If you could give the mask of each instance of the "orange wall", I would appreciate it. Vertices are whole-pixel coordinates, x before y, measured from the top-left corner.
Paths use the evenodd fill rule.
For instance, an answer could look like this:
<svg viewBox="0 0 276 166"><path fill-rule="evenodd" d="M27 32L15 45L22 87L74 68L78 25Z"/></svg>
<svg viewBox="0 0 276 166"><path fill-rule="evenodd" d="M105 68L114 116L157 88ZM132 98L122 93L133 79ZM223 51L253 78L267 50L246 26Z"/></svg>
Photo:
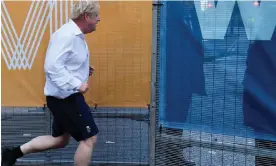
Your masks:
<svg viewBox="0 0 276 166"><path fill-rule="evenodd" d="M95 71L94 75L89 82L90 89L86 95L87 102L91 105L96 103L100 106L125 107L145 107L150 101L150 77L151 51L152 9L150 1L128 1L130 2L122 1L100 1L100 16L101 20L95 32L86 36L86 39L89 46L91 57L90 63L95 67ZM3 23L8 22L7 14L2 5L1 21L6 33L2 32L2 54L1 58L2 98L2 106L42 106L45 102L45 97L43 94L44 80L43 65L46 51L50 35L50 28L57 26L56 21L61 24L65 22L66 12L66 3L63 1L56 5L51 11L49 6L47 8L46 2L35 2L32 11L38 3L38 8L37 12L42 8L41 14L35 14L36 18L30 19L26 25L30 26L29 34L27 34L27 28L22 32L24 23L27 17L28 12L32 2L28 1L23 2L5 1L5 5L15 29L17 36L12 32L11 24L8 23L9 28ZM16 58L12 58L12 54L18 44L16 43L21 33L26 36L26 40L23 45L24 54L15 53L18 60L16 64ZM26 64L26 58L30 55L29 62L34 58L31 68L19 69L20 64ZM11 64L12 62L17 65L9 69L6 63ZM36 21L38 21L37 27L33 32L32 29ZM48 13L52 20L52 25L47 18ZM46 28L44 33L43 29L43 24ZM68 2L68 8L70 8L70 2ZM42 35L41 42L38 39ZM38 49L35 55L36 45ZM44 12L46 16L42 19ZM35 20L31 24L30 20ZM36 34L38 40L35 41ZM39 28L40 20L42 23ZM22 38L21 43L24 43ZM27 47L29 41L29 47Z"/></svg>

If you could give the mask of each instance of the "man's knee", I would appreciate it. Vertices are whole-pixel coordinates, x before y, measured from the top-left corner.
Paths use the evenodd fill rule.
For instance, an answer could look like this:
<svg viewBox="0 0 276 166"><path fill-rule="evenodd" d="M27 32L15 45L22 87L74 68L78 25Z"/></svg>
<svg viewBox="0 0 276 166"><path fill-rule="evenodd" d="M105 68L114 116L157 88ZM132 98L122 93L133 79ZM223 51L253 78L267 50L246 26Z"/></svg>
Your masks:
<svg viewBox="0 0 276 166"><path fill-rule="evenodd" d="M97 136L93 136L89 138L88 138L82 142L86 145L86 146L93 147L97 140Z"/></svg>
<svg viewBox="0 0 276 166"><path fill-rule="evenodd" d="M70 135L69 134L65 134L61 136L55 138L55 144L56 146L54 147L59 148L63 148L68 145L70 137Z"/></svg>

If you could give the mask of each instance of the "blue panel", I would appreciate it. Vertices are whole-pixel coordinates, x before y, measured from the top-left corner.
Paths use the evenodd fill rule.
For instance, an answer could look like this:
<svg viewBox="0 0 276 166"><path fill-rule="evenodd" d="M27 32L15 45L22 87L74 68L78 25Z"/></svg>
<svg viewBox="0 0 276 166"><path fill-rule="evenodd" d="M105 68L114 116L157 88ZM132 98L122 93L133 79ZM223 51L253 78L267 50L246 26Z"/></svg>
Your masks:
<svg viewBox="0 0 276 166"><path fill-rule="evenodd" d="M266 4L262 2L263 8L248 2L242 3L233 3L232 8L229 1L227 5L219 4L206 4L204 9L204 4L195 4L194 1L166 1L161 9L160 30L160 55L159 118L159 122L165 127L195 130L246 137L265 139L276 140L276 32L275 28L271 30L271 26L276 26L276 2L268 2L271 4ZM227 25L225 34L223 39L221 39L223 32L223 24ZM257 16L247 11L246 5L252 5L247 8L258 14ZM217 8L224 8L221 11L217 10L212 13L210 8ZM216 16L219 25L211 23ZM204 15L199 16L200 12L209 16L202 19ZM224 21L229 16L229 23ZM250 14L252 14L252 18L248 21ZM266 20L267 14L271 17ZM208 32L208 28L212 30Z"/></svg>

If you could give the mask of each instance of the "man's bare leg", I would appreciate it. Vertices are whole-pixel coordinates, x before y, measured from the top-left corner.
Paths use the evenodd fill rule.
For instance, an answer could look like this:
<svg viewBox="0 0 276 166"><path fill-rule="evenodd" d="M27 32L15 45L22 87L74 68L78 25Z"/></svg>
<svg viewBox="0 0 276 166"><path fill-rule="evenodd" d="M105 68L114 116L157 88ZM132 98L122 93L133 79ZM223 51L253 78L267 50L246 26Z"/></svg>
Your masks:
<svg viewBox="0 0 276 166"><path fill-rule="evenodd" d="M19 147L24 155L31 153L39 152L51 149L61 148L65 147L68 143L70 138L70 135L69 134L65 134L63 135L58 137L54 137L50 135L42 136L37 137L26 143Z"/></svg>
<svg viewBox="0 0 276 166"><path fill-rule="evenodd" d="M76 166L88 166L91 160L93 149L97 139L97 136L92 136L84 141L80 141L79 145L77 149L74 157L75 165Z"/></svg>
<svg viewBox="0 0 276 166"><path fill-rule="evenodd" d="M20 146L14 148L10 150L11 149L5 149L2 155L2 165L9 165L9 166L14 164L16 160L17 159L27 154L32 153L39 152L51 149L61 148L66 146L68 144L70 137L70 135L66 134L63 135L58 137L54 137L50 135L42 136L37 137L26 143Z"/></svg>

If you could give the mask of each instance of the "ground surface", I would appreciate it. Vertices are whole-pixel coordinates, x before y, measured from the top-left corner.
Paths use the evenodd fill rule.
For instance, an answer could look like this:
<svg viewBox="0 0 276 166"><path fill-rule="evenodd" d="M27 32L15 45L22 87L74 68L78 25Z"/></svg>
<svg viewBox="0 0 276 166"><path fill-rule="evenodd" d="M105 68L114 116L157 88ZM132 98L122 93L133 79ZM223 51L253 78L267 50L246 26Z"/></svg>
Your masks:
<svg viewBox="0 0 276 166"><path fill-rule="evenodd" d="M128 119L118 118L96 118L96 121L101 131L98 140L93 157L93 160L97 163L105 163L109 162L118 163L148 163L148 123ZM2 110L2 123L1 132L2 146L10 146L19 145L29 140L33 137L50 133L49 116L42 113L34 113L39 111L31 109L30 113L27 113L27 109L12 109L4 111ZM245 165L250 166L254 165L254 156L247 156L235 153L196 147L192 147L184 149L184 157L189 160L196 162L197 165L208 166L225 166L229 165L241 166ZM37 163L37 165L47 165L47 161L53 161L61 165L62 161L67 163L64 165L71 165L74 153L77 143L72 139L69 146L63 149L57 150L53 150L48 152L29 155L22 158L19 162L19 164L26 163L24 164L31 165ZM206 140L211 139L211 134L201 134L197 132L190 132L186 131L183 135L195 140ZM229 143L239 142L240 143L246 143L245 139L216 135L212 135L212 139L219 141L223 140ZM247 140L247 144L255 144L251 140ZM164 152L155 152L161 154ZM132 110L128 110L129 112L133 112Z"/></svg>

